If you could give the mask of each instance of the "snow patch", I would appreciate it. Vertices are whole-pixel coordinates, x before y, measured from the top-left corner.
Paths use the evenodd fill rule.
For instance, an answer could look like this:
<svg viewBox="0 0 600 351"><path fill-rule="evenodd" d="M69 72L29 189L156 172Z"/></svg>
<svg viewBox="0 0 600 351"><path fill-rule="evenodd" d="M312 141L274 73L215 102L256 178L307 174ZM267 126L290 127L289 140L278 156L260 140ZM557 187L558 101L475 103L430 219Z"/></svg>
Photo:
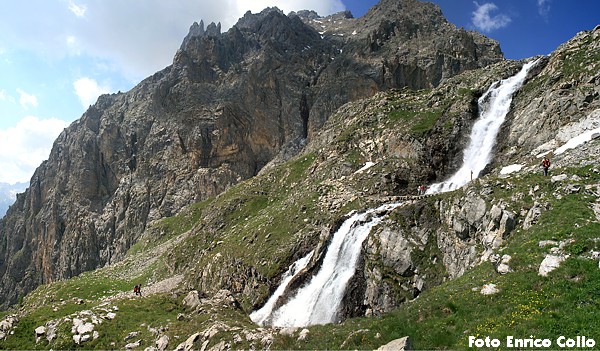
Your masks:
<svg viewBox="0 0 600 351"><path fill-rule="evenodd" d="M358 174L363 172L375 165L375 163L370 161L368 162L366 162L364 166L355 172L355 174Z"/></svg>
<svg viewBox="0 0 600 351"><path fill-rule="evenodd" d="M590 130L583 133L570 139L567 143L558 148L554 152L554 154L557 155L561 154L567 150L575 148L591 140L593 135L600 132L600 128L595 128L597 129Z"/></svg>
<svg viewBox="0 0 600 351"><path fill-rule="evenodd" d="M570 149L576 148L591 140L596 133L600 133L600 109L599 109L592 112L586 117L576 122L572 123L560 128L557 133L555 138L542 145L539 146L531 153L538 158L546 156L554 149L553 153L557 155L565 152Z"/></svg>
<svg viewBox="0 0 600 351"><path fill-rule="evenodd" d="M520 171L523 167L523 165L518 164L514 164L505 167L501 169L500 174L503 175L504 175Z"/></svg>

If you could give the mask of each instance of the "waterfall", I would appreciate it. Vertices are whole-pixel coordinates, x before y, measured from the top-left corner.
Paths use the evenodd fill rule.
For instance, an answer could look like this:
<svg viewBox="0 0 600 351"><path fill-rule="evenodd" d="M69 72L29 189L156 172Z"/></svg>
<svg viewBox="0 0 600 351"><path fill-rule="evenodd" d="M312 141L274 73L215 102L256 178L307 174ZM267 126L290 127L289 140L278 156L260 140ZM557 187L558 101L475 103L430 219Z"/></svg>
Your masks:
<svg viewBox="0 0 600 351"><path fill-rule="evenodd" d="M336 322L338 318L339 309L348 283L354 274L363 243L373 227L380 223L387 213L402 204L387 204L375 209L370 209L362 213L355 213L343 223L333 236L319 271L309 282L298 290L293 297L278 309L272 310L289 283L299 272L307 266L310 256L305 257L295 262L286 272L278 289L262 308L251 314L251 319L261 325L269 325L281 327L298 327ZM478 101L480 116L473 127L469 144L464 153L462 167L446 181L431 185L426 193L436 193L454 190L468 183L472 178L476 178L489 162L496 137L509 110L514 92L521 87L529 71L538 60L525 64L516 75L493 84Z"/></svg>
<svg viewBox="0 0 600 351"><path fill-rule="evenodd" d="M501 126L510 108L513 94L521 87L529 71L537 62L537 60L525 64L522 68L516 75L492 84L478 101L479 111L479 118L475 123L472 130L469 143L464 152L463 159L463 163L460 169L446 181L431 185L427 191L428 194L451 191L461 187L473 179L477 178L481 172L491 160L492 149L495 144L496 138Z"/></svg>
<svg viewBox="0 0 600 351"><path fill-rule="evenodd" d="M275 302L270 299L264 307L250 315L252 320L261 325L268 324L281 327L295 327L336 322L338 311L348 283L354 274L363 242L369 234L371 229L381 221L387 213L402 204L387 204L375 209L370 209L361 213L355 213L343 223L333 236L324 258L320 270L306 285L299 289L291 299L277 310L272 311ZM278 289L285 290L289 279L282 288L282 283ZM292 265L297 265L298 261Z"/></svg>
<svg viewBox="0 0 600 351"><path fill-rule="evenodd" d="M276 290L264 306L260 309L251 313L250 316L251 320L260 325L266 324L271 316L274 307L277 301L283 294L285 290L294 277L304 269L308 264L314 253L314 250L307 255L298 260L291 265L283 276L280 284Z"/></svg>

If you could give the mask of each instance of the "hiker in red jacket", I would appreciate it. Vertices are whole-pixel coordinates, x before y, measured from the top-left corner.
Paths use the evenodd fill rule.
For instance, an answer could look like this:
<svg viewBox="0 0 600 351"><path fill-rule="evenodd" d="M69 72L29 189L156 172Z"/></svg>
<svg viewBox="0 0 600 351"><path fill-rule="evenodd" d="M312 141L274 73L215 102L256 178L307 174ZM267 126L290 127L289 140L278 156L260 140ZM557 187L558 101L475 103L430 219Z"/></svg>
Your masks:
<svg viewBox="0 0 600 351"><path fill-rule="evenodd" d="M542 165L541 163L544 172L544 176L547 176L548 174L548 170L550 166L550 161L547 156L543 158Z"/></svg>

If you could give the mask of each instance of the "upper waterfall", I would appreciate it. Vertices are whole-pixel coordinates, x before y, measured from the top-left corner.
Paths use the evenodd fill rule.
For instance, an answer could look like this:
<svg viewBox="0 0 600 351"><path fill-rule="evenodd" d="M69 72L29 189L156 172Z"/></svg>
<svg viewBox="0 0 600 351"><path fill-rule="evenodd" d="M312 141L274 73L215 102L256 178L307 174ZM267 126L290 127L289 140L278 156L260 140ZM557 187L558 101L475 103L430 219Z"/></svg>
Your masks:
<svg viewBox="0 0 600 351"><path fill-rule="evenodd" d="M502 124L510 109L513 94L521 87L526 78L529 71L539 60L527 62L516 75L492 84L484 94L478 99L479 117L473 127L470 137L470 141L464 152L462 165L455 174L445 181L431 185L427 191L428 194L451 191L461 187L479 176L480 172L484 169L491 160L493 147L496 142L496 138Z"/></svg>

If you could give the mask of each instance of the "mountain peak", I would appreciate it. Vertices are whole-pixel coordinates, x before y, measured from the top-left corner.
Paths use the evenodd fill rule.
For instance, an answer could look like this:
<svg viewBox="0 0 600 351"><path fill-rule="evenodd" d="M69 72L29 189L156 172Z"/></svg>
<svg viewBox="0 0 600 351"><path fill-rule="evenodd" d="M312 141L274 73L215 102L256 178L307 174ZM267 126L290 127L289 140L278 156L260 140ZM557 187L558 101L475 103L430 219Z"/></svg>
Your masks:
<svg viewBox="0 0 600 351"><path fill-rule="evenodd" d="M428 13L434 15L436 18L443 17L440 7L437 5L432 3L415 0L381 0L380 2L368 10L364 17L378 19L390 17L396 18L400 16L406 16L411 15L411 16Z"/></svg>

